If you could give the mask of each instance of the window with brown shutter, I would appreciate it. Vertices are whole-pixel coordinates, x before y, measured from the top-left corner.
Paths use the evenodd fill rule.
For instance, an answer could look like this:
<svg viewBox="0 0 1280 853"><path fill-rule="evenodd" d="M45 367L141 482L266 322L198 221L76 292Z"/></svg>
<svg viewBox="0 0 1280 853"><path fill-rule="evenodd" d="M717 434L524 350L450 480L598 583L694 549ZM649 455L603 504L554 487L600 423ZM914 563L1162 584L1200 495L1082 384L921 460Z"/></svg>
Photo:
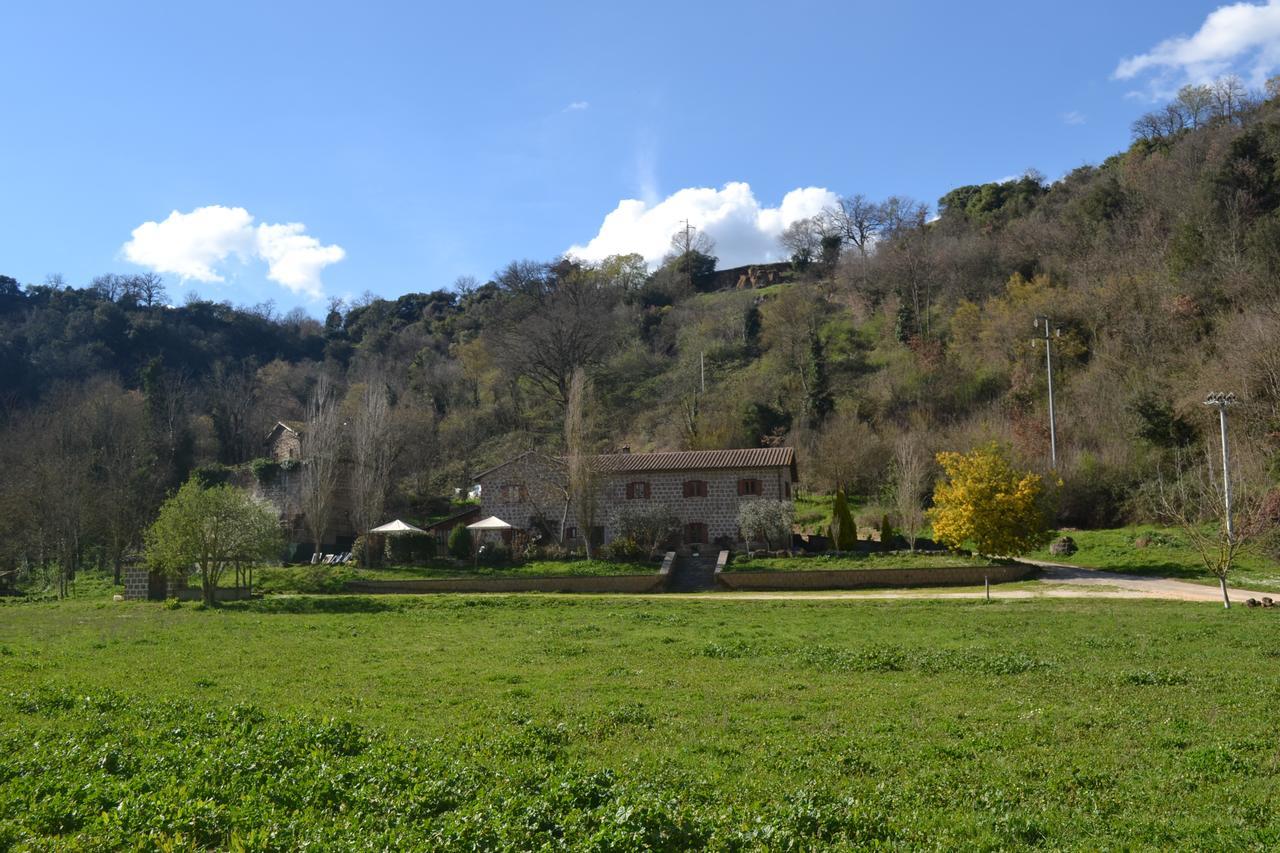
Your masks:
<svg viewBox="0 0 1280 853"><path fill-rule="evenodd" d="M695 522L684 525L684 539L686 544L706 544L708 541L708 529L706 523Z"/></svg>
<svg viewBox="0 0 1280 853"><path fill-rule="evenodd" d="M626 489L626 497L629 499L646 499L650 497L650 483L642 481L635 481L627 484Z"/></svg>
<svg viewBox="0 0 1280 853"><path fill-rule="evenodd" d="M565 541L577 539L577 534L576 527L565 527L564 537Z"/></svg>
<svg viewBox="0 0 1280 853"><path fill-rule="evenodd" d="M706 481L698 480L689 480L683 482L683 495L685 498L696 497L706 497L708 493L708 486Z"/></svg>
<svg viewBox="0 0 1280 853"><path fill-rule="evenodd" d="M740 479L738 482L738 495L745 496L753 495L757 496L762 494L762 482L758 479L751 479Z"/></svg>

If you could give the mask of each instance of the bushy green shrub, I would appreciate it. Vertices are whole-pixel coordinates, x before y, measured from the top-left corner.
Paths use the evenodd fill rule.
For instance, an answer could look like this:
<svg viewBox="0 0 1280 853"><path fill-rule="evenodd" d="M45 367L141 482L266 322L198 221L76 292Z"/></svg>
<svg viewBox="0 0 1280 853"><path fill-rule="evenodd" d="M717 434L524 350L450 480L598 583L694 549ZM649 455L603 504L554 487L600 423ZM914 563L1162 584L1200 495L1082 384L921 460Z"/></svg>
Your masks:
<svg viewBox="0 0 1280 853"><path fill-rule="evenodd" d="M632 538L623 536L616 539L601 549L601 556L606 559L619 560L643 559L647 554L646 549Z"/></svg>
<svg viewBox="0 0 1280 853"><path fill-rule="evenodd" d="M435 542L432 537L424 535L413 535L409 536L388 536L385 549L387 560L393 564L402 565L411 564L416 565L423 564L435 556Z"/></svg>
<svg viewBox="0 0 1280 853"><path fill-rule="evenodd" d="M771 548L790 548L792 527L793 507L790 501L756 498L740 503L738 518L738 526L747 542L764 542Z"/></svg>
<svg viewBox="0 0 1280 853"><path fill-rule="evenodd" d="M451 532L448 539L448 549L451 556L460 559L470 559L473 550L472 539L469 529L463 524L459 522Z"/></svg>
<svg viewBox="0 0 1280 853"><path fill-rule="evenodd" d="M249 464L252 471L257 481L261 484L266 484L275 480L278 476L282 469L281 464L273 459L267 458L255 458Z"/></svg>
<svg viewBox="0 0 1280 853"><path fill-rule="evenodd" d="M511 552L507 547L499 543L487 542L480 546L477 553L480 562L489 565L500 565L510 562L511 558Z"/></svg>

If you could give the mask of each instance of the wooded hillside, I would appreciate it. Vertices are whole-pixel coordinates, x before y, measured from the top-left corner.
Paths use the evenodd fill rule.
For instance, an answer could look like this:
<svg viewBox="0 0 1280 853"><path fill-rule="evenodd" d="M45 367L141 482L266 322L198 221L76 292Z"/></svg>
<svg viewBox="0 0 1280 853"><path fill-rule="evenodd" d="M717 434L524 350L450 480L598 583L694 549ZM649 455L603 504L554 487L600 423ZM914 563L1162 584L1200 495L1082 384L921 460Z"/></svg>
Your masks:
<svg viewBox="0 0 1280 853"><path fill-rule="evenodd" d="M1165 455L1195 443L1217 424L1200 404L1208 390L1233 390L1247 401L1235 422L1243 453L1268 465L1280 423L1280 99L1248 94L1229 82L1183 92L1170 107L1139 119L1130 149L1050 183L1034 172L1010 182L956 188L931 207L910 199L869 200L852 194L823 216L788 228L785 241L794 254L789 283L716 291L714 248L696 232L677 234L668 262L651 274L637 255L590 265L567 259L513 262L486 282L331 307L324 319L197 300L169 308L156 277L105 275L82 287L0 280L0 561L12 562L37 547L73 563L90 556L109 562L133 547L162 497L197 469L244 463L262 455L262 440L277 419L304 420L318 379L326 376L352 419L371 388L386 388L391 406L394 476L388 488L388 513L421 518L440 511L474 471L528 447L556 448L562 441L573 373L582 367L590 379L589 431L598 449L720 448L787 442L798 449L804 486L825 491L842 482L854 493L877 499L902 435L933 451L1004 441L1027 468L1048 469L1044 340L1035 341L1034 317L1047 315L1062 334L1054 339L1059 447L1058 519L1081 526L1117 523L1141 512L1132 498Z"/></svg>

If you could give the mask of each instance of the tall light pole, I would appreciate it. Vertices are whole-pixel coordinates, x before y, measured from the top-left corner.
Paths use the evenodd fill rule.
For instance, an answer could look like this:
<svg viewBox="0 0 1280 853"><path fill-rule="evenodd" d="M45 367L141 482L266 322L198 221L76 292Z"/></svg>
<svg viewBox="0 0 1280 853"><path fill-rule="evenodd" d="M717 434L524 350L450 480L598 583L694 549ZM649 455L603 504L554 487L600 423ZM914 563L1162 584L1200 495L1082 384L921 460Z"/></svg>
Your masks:
<svg viewBox="0 0 1280 853"><path fill-rule="evenodd" d="M1228 543L1232 542L1234 533L1231 511L1231 487L1229 461L1229 448L1227 424L1227 409L1239 402L1234 393L1212 392L1204 400L1204 405L1218 409L1221 437L1221 448L1223 475L1224 505L1226 534Z"/></svg>
<svg viewBox="0 0 1280 853"><path fill-rule="evenodd" d="M1048 382L1048 409L1050 434L1051 466L1052 470L1057 470L1056 437L1056 422L1055 418L1053 384L1051 344L1051 337L1050 332L1052 325L1050 318L1046 316L1036 316L1034 325L1038 329L1043 328L1046 354L1046 366ZM1061 329L1056 329L1055 335L1060 336Z"/></svg>

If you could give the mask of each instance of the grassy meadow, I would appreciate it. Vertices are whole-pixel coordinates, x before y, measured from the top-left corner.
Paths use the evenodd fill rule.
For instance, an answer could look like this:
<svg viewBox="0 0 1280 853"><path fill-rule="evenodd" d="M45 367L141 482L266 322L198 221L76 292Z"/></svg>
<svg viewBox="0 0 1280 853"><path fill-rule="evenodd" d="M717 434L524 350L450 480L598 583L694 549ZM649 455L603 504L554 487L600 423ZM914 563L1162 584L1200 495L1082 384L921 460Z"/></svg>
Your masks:
<svg viewBox="0 0 1280 853"><path fill-rule="evenodd" d="M1079 550L1071 556L1050 555L1047 547L1029 556L1045 560L1129 574L1167 577L1208 584L1217 584L1216 579L1209 573L1183 533L1175 529L1145 525L1135 525L1116 529L1061 531L1061 535L1072 536ZM1230 579L1232 583L1254 589L1280 591L1280 564L1263 553L1246 552L1239 559Z"/></svg>
<svg viewBox="0 0 1280 853"><path fill-rule="evenodd" d="M944 568L986 566L992 565L992 561L959 553L916 553L893 551L795 557L745 557L733 559L726 570L737 571L794 571L891 569L910 568Z"/></svg>
<svg viewBox="0 0 1280 853"><path fill-rule="evenodd" d="M1280 692L1280 625L1274 611L1118 600L1044 600L996 602L731 600L526 595L407 597L278 597L208 609L90 599L0 605L0 849L72 848L395 849L792 849L878 846L923 848L1273 847L1280 842L1280 756L1274 724Z"/></svg>
<svg viewBox="0 0 1280 853"><path fill-rule="evenodd" d="M444 578L525 578L555 576L609 576L639 574L656 574L660 568L660 561L616 561L592 559L573 559L569 560L537 560L514 565L478 565L447 560L434 560L426 565L415 566L409 565L369 568L350 565L333 566L311 565L265 567L255 572L254 589L269 593L307 593L340 592L347 581L404 580ZM234 584L234 577L223 577L224 586Z"/></svg>

